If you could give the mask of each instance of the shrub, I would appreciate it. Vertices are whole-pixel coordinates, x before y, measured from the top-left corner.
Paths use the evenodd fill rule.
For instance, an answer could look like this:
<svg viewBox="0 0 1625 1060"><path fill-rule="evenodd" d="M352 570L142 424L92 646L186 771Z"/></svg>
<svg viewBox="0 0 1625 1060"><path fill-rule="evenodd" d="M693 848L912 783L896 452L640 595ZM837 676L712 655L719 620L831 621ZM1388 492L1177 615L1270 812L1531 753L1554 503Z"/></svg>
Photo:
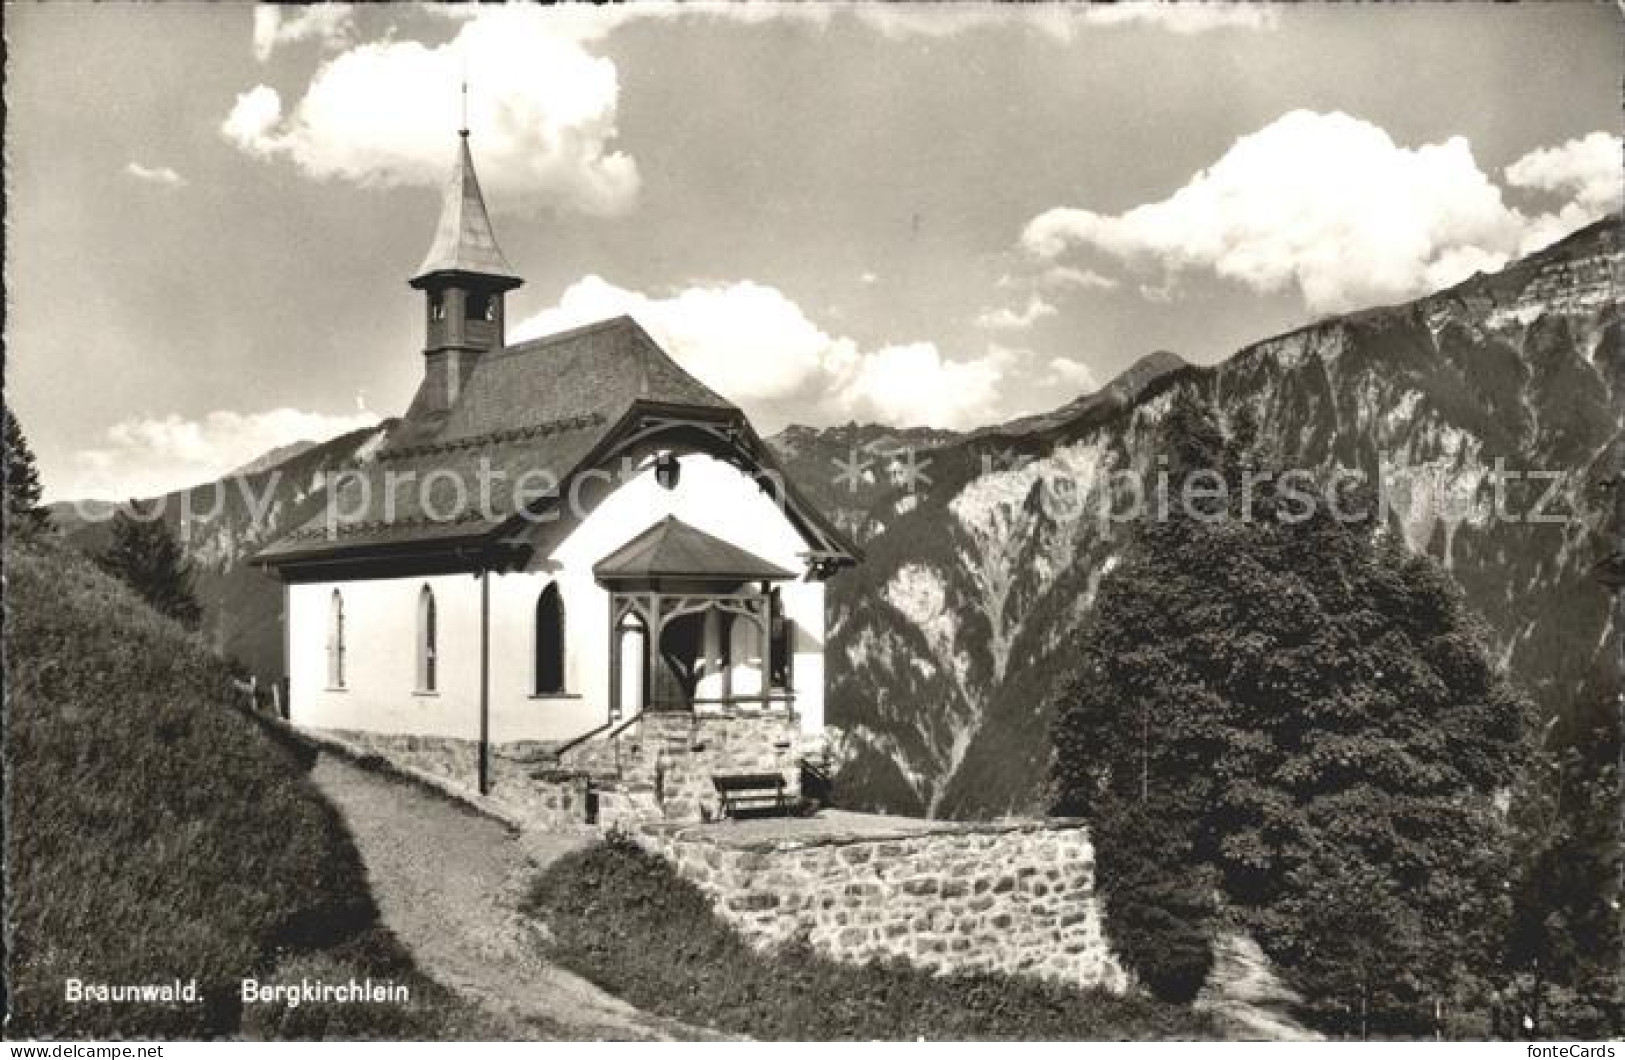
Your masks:
<svg viewBox="0 0 1625 1060"><path fill-rule="evenodd" d="M1212 941L1215 913L1211 877L1192 861L1188 843L1175 840L1168 819L1136 802L1118 812L1102 813L1096 832L1098 886L1103 898L1110 939L1123 962L1155 996L1171 1002L1188 1003L1199 993L1214 963Z"/></svg>

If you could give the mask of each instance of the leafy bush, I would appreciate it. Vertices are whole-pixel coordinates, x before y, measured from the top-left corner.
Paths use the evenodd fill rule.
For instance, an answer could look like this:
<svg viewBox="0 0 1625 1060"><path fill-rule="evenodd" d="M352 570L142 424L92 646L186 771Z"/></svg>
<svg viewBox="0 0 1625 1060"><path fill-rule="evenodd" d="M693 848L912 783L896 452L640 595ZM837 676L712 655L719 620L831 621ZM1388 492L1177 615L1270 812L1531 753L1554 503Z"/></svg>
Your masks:
<svg viewBox="0 0 1625 1060"><path fill-rule="evenodd" d="M235 708L227 669L177 624L156 614L123 585L63 546L45 540L24 548L8 544L4 642L8 706L5 772L9 813L5 837L10 1035L41 1037L218 1037L239 1031L239 979L264 974L295 955L331 949L334 960L369 958L369 951L336 949L373 928L377 918L358 855L336 813L305 780L309 756L283 743ZM65 1003L67 977L112 985L198 979L204 1005ZM399 961L393 967L430 993L433 985Z"/></svg>
<svg viewBox="0 0 1625 1060"><path fill-rule="evenodd" d="M1188 1003L1199 993L1213 965L1214 906L1211 873L1204 872L1191 856L1190 845L1175 836L1169 817L1147 804L1131 803L1118 812L1102 813L1093 834L1097 852L1096 872L1112 943L1121 960L1155 996L1171 1002Z"/></svg>
<svg viewBox="0 0 1625 1060"><path fill-rule="evenodd" d="M1053 769L1058 809L1092 819L1104 868L1115 862L1160 870L1161 899L1108 897L1108 934L1121 945L1156 959L1134 936L1174 937L1190 868L1200 868L1329 1030L1414 1032L1418 1016L1466 994L1488 995L1511 866L1509 829L1496 804L1527 752L1526 701L1495 668L1480 628L1445 572L1378 531L1371 499L1341 493L1336 507L1303 499L1331 496L1326 484L1280 468L1243 419L1227 434L1210 408L1183 394L1162 425L1172 496L1194 484L1192 511L1138 524L1121 563L1101 581L1075 677L1055 712ZM1144 830L1115 817L1143 812L1169 844L1163 855L1149 856ZM1336 512L1373 512L1358 522Z"/></svg>
<svg viewBox="0 0 1625 1060"><path fill-rule="evenodd" d="M1514 878L1506 960L1510 974L1504 993L1513 1007L1537 1020L1541 1037L1577 1039L1617 1038L1625 1034L1625 974L1620 957L1625 950L1625 913L1619 901L1622 872L1620 757L1621 733L1610 702L1598 702L1590 713L1603 720L1559 749L1543 750L1531 758L1511 804L1519 864Z"/></svg>
<svg viewBox="0 0 1625 1060"><path fill-rule="evenodd" d="M646 1010L731 1032L772 1040L1042 1039L1095 1040L1214 1037L1216 1027L1188 1010L1143 997L1078 991L1036 981L986 974L939 977L899 962L854 967L829 960L798 944L771 955L757 952L714 914L704 893L675 874L663 859L643 851L627 838L612 838L558 860L537 880L525 909L547 923L558 959L611 992Z"/></svg>

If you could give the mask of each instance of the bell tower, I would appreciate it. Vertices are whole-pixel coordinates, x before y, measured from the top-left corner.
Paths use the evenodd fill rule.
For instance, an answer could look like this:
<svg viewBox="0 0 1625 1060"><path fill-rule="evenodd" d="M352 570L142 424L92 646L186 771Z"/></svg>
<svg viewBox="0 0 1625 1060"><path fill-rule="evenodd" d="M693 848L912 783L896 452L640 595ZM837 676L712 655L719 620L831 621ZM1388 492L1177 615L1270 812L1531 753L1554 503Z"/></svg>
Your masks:
<svg viewBox="0 0 1625 1060"><path fill-rule="evenodd" d="M425 294L425 383L422 396L431 410L442 411L452 406L482 353L505 345L504 294L523 283L498 247L475 172L466 127L459 130L458 156L445 190L439 221L429 253L409 285Z"/></svg>

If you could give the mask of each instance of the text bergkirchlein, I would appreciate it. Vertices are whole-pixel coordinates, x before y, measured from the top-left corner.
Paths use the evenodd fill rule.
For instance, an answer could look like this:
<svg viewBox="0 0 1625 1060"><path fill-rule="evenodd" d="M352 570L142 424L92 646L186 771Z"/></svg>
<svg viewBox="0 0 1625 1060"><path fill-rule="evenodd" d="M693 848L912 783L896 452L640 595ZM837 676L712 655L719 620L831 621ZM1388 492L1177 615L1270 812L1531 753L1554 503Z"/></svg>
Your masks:
<svg viewBox="0 0 1625 1060"><path fill-rule="evenodd" d="M409 987L389 980L352 979L336 982L304 978L294 982L268 983L248 978L240 980L239 997L244 1004L280 1004L291 1009L305 1003L355 1004L360 1003L407 1003L410 999ZM176 979L161 983L99 983L70 978L64 981L64 999L70 1003L127 1004L131 1003L200 1004L203 999L197 979Z"/></svg>

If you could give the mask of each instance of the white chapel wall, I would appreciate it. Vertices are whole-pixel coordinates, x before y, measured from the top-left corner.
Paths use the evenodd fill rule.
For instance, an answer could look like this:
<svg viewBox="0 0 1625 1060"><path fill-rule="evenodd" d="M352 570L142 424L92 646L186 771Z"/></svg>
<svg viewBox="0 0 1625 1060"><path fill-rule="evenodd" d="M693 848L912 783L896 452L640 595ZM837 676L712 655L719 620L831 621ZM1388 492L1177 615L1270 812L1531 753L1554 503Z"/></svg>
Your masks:
<svg viewBox="0 0 1625 1060"><path fill-rule="evenodd" d="M290 651L289 674L293 722L313 727L478 738L478 654L466 646L477 645L479 633L479 586L476 578L463 574L297 584L289 586ZM418 688L418 600L424 585L435 594L438 653L436 689L431 693ZM328 687L328 619L331 594L337 588L344 600L344 686Z"/></svg>
<svg viewBox="0 0 1625 1060"><path fill-rule="evenodd" d="M701 453L682 455L682 471L676 489L663 489L647 467L611 492L535 570L490 576L490 739L497 744L525 740L562 741L582 735L609 722L609 594L593 580L592 565L668 514L799 574L781 586L786 615L795 623L793 683L803 733L822 733L824 710L824 586L800 579L806 545L775 500L734 467ZM338 582L317 582L289 585L289 675L293 722L313 727L477 739L479 734L480 581L469 573ZM559 582L566 622L566 688L563 696L535 696L534 622L537 597L552 579ZM433 695L417 690L417 600L424 584L434 590L437 608L438 682ZM342 592L345 606L345 688L328 688L328 616L333 589Z"/></svg>

